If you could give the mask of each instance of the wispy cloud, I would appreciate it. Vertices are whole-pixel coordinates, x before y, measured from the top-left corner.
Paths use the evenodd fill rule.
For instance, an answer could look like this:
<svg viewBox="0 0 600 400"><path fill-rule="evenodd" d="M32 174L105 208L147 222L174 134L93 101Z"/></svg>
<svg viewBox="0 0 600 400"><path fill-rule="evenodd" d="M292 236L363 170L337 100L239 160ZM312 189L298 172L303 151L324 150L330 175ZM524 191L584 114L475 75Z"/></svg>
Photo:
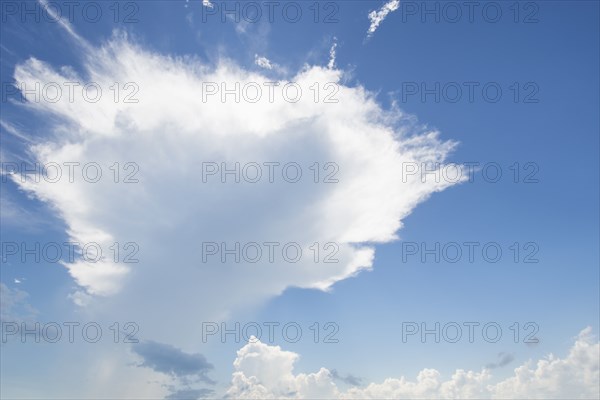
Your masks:
<svg viewBox="0 0 600 400"><path fill-rule="evenodd" d="M255 54L255 64L260 67L266 69L271 70L275 67L274 66L268 58L262 56L258 56L258 54Z"/></svg>
<svg viewBox="0 0 600 400"><path fill-rule="evenodd" d="M367 38L371 38L379 26L383 21L391 12L395 11L399 8L400 2L399 0L391 0L382 6L378 11L372 11L367 15L371 23L367 32Z"/></svg>
<svg viewBox="0 0 600 400"><path fill-rule="evenodd" d="M514 360L514 356L511 354L502 352L498 354L498 361L494 363L490 363L486 365L486 368L491 369L493 369L505 366L512 362Z"/></svg>
<svg viewBox="0 0 600 400"><path fill-rule="evenodd" d="M39 4L43 7L45 12L51 17L53 21L57 21L64 30L74 39L75 39L76 43L85 48L90 49L89 43L75 31L70 22L57 13L49 4L47 0L38 0Z"/></svg>
<svg viewBox="0 0 600 400"><path fill-rule="evenodd" d="M335 68L336 58L337 40L336 36L335 38L334 36L332 45L330 49L329 56L328 69L333 69Z"/></svg>
<svg viewBox="0 0 600 400"><path fill-rule="evenodd" d="M33 139L24 133L19 129L13 125L3 120L0 120L0 127L2 128L8 133L20 139L25 142L30 144L34 143Z"/></svg>

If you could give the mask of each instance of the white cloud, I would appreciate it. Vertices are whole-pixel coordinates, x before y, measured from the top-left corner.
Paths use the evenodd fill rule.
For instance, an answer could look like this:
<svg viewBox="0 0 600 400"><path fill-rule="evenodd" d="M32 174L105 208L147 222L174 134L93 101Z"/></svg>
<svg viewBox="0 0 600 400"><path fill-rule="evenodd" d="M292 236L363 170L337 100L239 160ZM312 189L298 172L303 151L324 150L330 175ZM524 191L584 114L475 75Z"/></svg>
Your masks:
<svg viewBox="0 0 600 400"><path fill-rule="evenodd" d="M403 182L403 163L443 162L455 143L439 141L437 132L424 130L406 122L408 118L398 110L384 111L363 87L347 87L340 83L342 71L310 65L289 78L303 87L303 95L297 103L283 101L279 90L276 101L270 102L266 91L256 104L230 99L224 104L217 95L202 102L203 82L225 82L228 88L252 82L263 83L272 80L226 59L213 67L193 58L176 58L147 51L117 34L109 43L84 55L85 79L68 69L57 69L33 57L15 68L15 80L33 88L36 82L95 82L105 91L97 103L84 102L78 89L73 103L65 96L55 103L34 100L29 92L29 108L48 119L50 135L30 149L39 163L98 162L108 177L93 185L78 178L73 184L64 179L57 183L17 182L22 188L53 207L68 226L70 240L81 243L97 242L106 250L116 243L136 242L139 246L139 264L114 263L111 254L94 265L81 260L64 265L81 289L72 296L75 302L116 318L133 316L155 340L182 346L176 339L192 341L191 337L170 328L181 323L182 316L193 313L198 317L188 321L189 331L200 332L200 321L224 317L241 307L256 305L292 286L326 290L336 282L373 267L374 244L393 241L404 217L429 196L451 185L446 182L423 182L416 176ZM310 256L312 243L338 243L337 263L316 263L308 255L297 263L269 263L266 256L254 265L201 261L201 242L231 242L298 242ZM257 184L223 184L217 179L202 183L201 162L299 162L305 178L295 185L279 179L272 185L266 178ZM109 166L117 162L122 166L131 161L139 165L138 184L114 184ZM339 183L312 183L312 163L337 163ZM135 103L115 102L109 87L134 81L139 88ZM335 82L337 103L323 103L324 96L332 91L323 89L326 83ZM316 104L310 88L316 83L321 87L320 101ZM113 296L96 302L93 296ZM320 172L321 181L330 170Z"/></svg>
<svg viewBox="0 0 600 400"><path fill-rule="evenodd" d="M283 350L278 346L270 346L260 342L248 343L238 351L234 364L235 369L227 396L233 398L321 398L366 399L435 398L449 399L456 398L598 398L600 394L598 384L600 380L599 369L600 345L591 334L591 328L586 328L578 336L567 357L561 359L551 355L546 359L538 361L533 369L531 361L515 369L514 376L493 384L490 369L484 369L480 372L468 371L459 369L447 380L442 380L440 372L434 369L425 369L420 372L415 380L411 381L403 377L386 379L381 383L372 383L362 387L354 387L342 392L334 382L334 374L327 369L321 368L317 373L303 374L294 374L294 364L299 358L298 354Z"/></svg>
<svg viewBox="0 0 600 400"><path fill-rule="evenodd" d="M271 70L275 67L274 66L268 58L264 57L259 57L258 54L255 54L255 64L262 68L269 69L267 70Z"/></svg>
<svg viewBox="0 0 600 400"><path fill-rule="evenodd" d="M232 384L227 393L228 398L280 398L284 397L297 398L331 398L338 396L338 391L331 374L327 369L322 368L317 373L293 375L294 364L299 357L296 353L282 350L279 346L269 346L252 337L248 343L238 351L234 364L235 372L233 373Z"/></svg>
<svg viewBox="0 0 600 400"><path fill-rule="evenodd" d="M379 10L375 11L371 11L368 15L370 21L370 25L367 33L367 37L371 37L375 32L379 26L383 21L391 12L395 11L399 8L400 2L399 0L391 0L382 6Z"/></svg>
<svg viewBox="0 0 600 400"><path fill-rule="evenodd" d="M330 56L328 64L328 68L331 69L335 68L336 56L337 40L334 36L334 40L332 45L330 49L329 56Z"/></svg>
<svg viewBox="0 0 600 400"><path fill-rule="evenodd" d="M203 6L209 8L213 8L214 6L211 2L210 0L202 0L202 2Z"/></svg>
<svg viewBox="0 0 600 400"><path fill-rule="evenodd" d="M491 390L494 396L500 398L600 398L600 377L599 373L600 355L600 345L592 334L592 329L588 327L580 332L573 346L566 357L562 359L551 354L545 359L539 360L534 365L531 361L515 369L515 375L510 378L495 385Z"/></svg>

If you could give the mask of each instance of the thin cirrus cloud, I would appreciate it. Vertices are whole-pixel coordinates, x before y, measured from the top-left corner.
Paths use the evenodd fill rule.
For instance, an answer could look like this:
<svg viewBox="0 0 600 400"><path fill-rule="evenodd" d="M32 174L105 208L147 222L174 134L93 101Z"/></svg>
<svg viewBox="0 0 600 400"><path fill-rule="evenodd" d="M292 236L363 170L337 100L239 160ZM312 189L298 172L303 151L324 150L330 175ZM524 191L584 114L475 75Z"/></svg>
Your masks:
<svg viewBox="0 0 600 400"><path fill-rule="evenodd" d="M566 357L562 358L551 355L534 363L529 361L514 369L514 376L494 383L489 369L485 368L480 372L457 369L450 379L442 379L440 372L434 369L423 369L414 381L403 377L386 379L381 383L371 383L360 387L354 386L346 390L341 389L336 385L337 372L324 368L315 373L294 373L294 365L300 356L296 353L283 350L278 346L270 346L254 339L239 350L235 359L231 385L226 395L231 398L280 398L367 399L438 398L442 399L469 398L598 398L600 394L598 383L600 379L599 369L600 345L588 327L580 332Z"/></svg>

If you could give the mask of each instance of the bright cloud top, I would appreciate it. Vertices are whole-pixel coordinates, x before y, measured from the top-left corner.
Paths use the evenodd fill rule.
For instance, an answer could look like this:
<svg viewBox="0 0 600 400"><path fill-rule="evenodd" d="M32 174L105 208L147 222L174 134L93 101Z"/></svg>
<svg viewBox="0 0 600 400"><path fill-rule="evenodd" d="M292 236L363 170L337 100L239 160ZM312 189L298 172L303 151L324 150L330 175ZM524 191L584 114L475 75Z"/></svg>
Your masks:
<svg viewBox="0 0 600 400"><path fill-rule="evenodd" d="M277 86L259 72L246 70L229 59L211 67L192 57L173 57L150 52L118 35L102 47L86 52L82 75L69 68L57 69L33 57L15 68L15 81L27 88L54 82L96 83L104 92L97 102L84 101L79 88L72 103L66 95L54 102L37 100L27 91L28 107L48 117L51 133L30 148L38 163L99 163L109 175L108 166L136 163L138 183L114 183L111 175L95 183L63 179L56 183L27 181L18 185L54 207L67 224L71 240L81 243L98 242L105 251L115 243L135 242L139 247L140 264L115 263L110 255L95 263L78 260L64 264L82 290L72 296L78 304L88 304L90 295L110 296L117 313L125 303L130 314L154 320L157 315L178 320L169 309L191 310L206 317L224 317L229 311L274 296L291 286L327 290L334 283L373 266L374 244L394 240L402 219L431 194L452 185L447 182L423 181L416 175L404 176L406 163L443 162L455 143L439 141L437 132L418 129L400 110L385 111L363 87L349 87L341 84L342 70L310 65ZM203 243L224 243L229 250L237 243L279 242L278 255L286 242L301 245L303 257L298 262L270 261L265 253L257 263L236 263L230 255L223 263L218 254L203 263ZM230 176L222 183L222 174L206 175L206 161L223 168L259 164L263 175L259 182L253 183ZM298 163L303 178L295 183L282 179L282 164ZM117 82L123 88L118 102L109 88ZM266 163L280 163L270 183ZM336 263L322 263L324 257L334 251ZM319 243L319 262L313 261L314 243ZM154 295L164 288L173 293L166 298ZM124 102L126 94L137 103ZM296 167L288 175L297 175Z"/></svg>
<svg viewBox="0 0 600 400"><path fill-rule="evenodd" d="M496 383L491 383L492 377L489 369L484 369L480 372L468 371L459 369L447 380L442 380L440 372L434 369L423 369L418 375L416 381L409 380L404 377L386 379L381 383L372 383L362 387L353 387L344 392L337 386L333 372L323 367L316 373L302 374L294 374L294 365L299 357L297 353L282 350L279 346L269 346L253 339L238 352L234 364L235 371L232 378L232 384L228 391L228 398L318 398L365 399L440 398L444 399L467 398L598 398L600 394L598 384L600 379L599 370L600 345L591 333L591 328L585 328L578 336L568 355L562 359L551 355L535 364L530 361L514 369L514 376Z"/></svg>

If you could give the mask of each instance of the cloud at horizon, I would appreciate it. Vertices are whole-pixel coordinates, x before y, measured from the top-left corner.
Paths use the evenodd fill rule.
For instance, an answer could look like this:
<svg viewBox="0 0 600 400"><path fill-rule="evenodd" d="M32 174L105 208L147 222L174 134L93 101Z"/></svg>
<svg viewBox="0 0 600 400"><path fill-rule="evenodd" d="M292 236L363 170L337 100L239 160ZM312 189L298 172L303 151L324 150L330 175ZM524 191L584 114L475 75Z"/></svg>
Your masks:
<svg viewBox="0 0 600 400"><path fill-rule="evenodd" d="M235 359L231 385L227 393L229 398L264 398L373 399L390 398L399 399L422 398L431 399L480 398L597 398L600 394L599 382L600 344L589 327L582 330L576 338L566 357L560 358L551 354L535 363L531 360L514 369L514 375L494 383L490 367L483 368L480 372L458 369L452 375L450 379L444 380L440 372L431 368L423 369L413 381L403 377L386 379L380 383L372 383L343 390L336 385L337 372L322 367L317 373L294 373L294 366L300 356L296 353L283 350L278 346L271 346L253 339L238 351Z"/></svg>

